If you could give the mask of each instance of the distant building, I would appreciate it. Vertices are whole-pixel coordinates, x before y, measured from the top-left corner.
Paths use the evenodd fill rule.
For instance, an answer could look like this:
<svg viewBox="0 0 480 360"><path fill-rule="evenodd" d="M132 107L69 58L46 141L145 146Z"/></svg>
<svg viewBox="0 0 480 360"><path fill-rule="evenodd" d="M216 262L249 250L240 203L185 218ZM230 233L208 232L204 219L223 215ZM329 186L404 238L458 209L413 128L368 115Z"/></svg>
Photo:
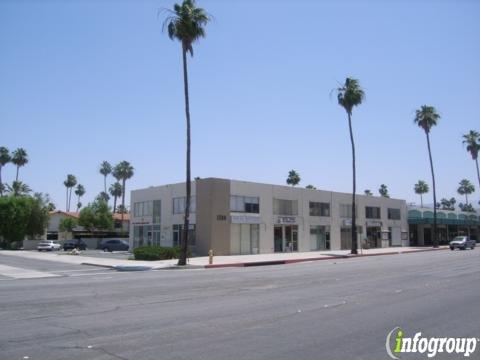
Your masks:
<svg viewBox="0 0 480 360"><path fill-rule="evenodd" d="M217 255L249 254L300 251L338 250L351 248L351 194L327 191L214 178L205 178L192 182L191 214L190 221L190 248L196 255L206 255L211 248ZM135 190L131 192L131 215L130 238L131 248L149 244L165 246L175 246L181 244L185 204L185 183L180 183ZM357 211L358 241L364 247L408 246L407 206L405 200L362 195L358 194L357 199Z"/></svg>
<svg viewBox="0 0 480 360"><path fill-rule="evenodd" d="M443 210L437 209L437 222L438 236L440 244L446 244L456 236L461 235L467 235L478 241L479 239L479 231L480 221L477 213ZM408 212L409 234L411 246L423 246L432 245L433 241L433 208L412 206L408 206Z"/></svg>
<svg viewBox="0 0 480 360"><path fill-rule="evenodd" d="M47 239L54 240L59 240L59 227L61 219L68 218L73 218L77 220L79 219L79 212L74 212L54 211L49 213L49 220L47 230ZM124 214L123 225L122 224L122 214L115 213L113 214L114 222L114 229L111 231L106 231L105 234L110 236L114 236L121 231L125 232L129 232L130 222L130 214ZM91 234L86 232L84 228L78 225L74 230L73 237L81 237L90 236Z"/></svg>

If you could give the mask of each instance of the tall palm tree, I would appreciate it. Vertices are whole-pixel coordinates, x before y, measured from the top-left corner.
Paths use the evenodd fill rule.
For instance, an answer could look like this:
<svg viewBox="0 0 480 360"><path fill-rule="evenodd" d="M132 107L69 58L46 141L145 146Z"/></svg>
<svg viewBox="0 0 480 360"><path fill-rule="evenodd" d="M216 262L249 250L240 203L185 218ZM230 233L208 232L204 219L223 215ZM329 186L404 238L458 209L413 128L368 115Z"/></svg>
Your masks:
<svg viewBox="0 0 480 360"><path fill-rule="evenodd" d="M187 59L187 52L193 57L193 43L202 37L205 37L205 25L210 21L210 16L206 13L204 9L197 7L194 0L183 0L182 4L175 4L172 10L167 10L169 14L164 22L163 27L167 29L170 39L177 40L181 43L183 66L184 89L186 122L187 133L186 160L186 197L185 208L184 225L182 241L182 250L179 258L178 265L186 265L189 229L190 204L191 192L191 178L190 149L191 145L190 122L189 95L188 82Z"/></svg>
<svg viewBox="0 0 480 360"><path fill-rule="evenodd" d="M122 194L122 186L118 181L116 182L110 186L109 191L111 196L114 198L113 213L117 212L116 211L117 205L116 207L117 202L117 198L121 196Z"/></svg>
<svg viewBox="0 0 480 360"><path fill-rule="evenodd" d="M425 194L429 192L429 188L428 184L424 181L422 180L418 180L418 181L414 186L414 190L417 195L420 195L421 199L421 207L423 207L423 194Z"/></svg>
<svg viewBox="0 0 480 360"><path fill-rule="evenodd" d="M11 162L16 165L17 168L16 173L16 180L14 181L18 181L19 172L19 168L23 166L28 163L28 156L26 151L22 148L17 148L12 154Z"/></svg>
<svg viewBox="0 0 480 360"><path fill-rule="evenodd" d="M352 203L352 243L351 254L357 254L357 238L356 215L356 173L355 150L355 146L353 134L351 117L352 117L353 108L361 104L365 97L365 93L361 87L358 80L353 78L346 78L345 84L337 89L337 96L338 104L344 108L347 113L351 145L352 149L352 166L353 180Z"/></svg>
<svg viewBox="0 0 480 360"><path fill-rule="evenodd" d="M108 175L112 172L112 168L111 164L107 161L103 161L100 166L100 170L99 171L104 177L104 192L107 193L107 187L106 180Z"/></svg>
<svg viewBox="0 0 480 360"><path fill-rule="evenodd" d="M468 205L468 195L472 194L475 190L475 188L473 184L468 180L466 179L462 179L459 184L457 191L459 195L465 195L466 202L465 205Z"/></svg>
<svg viewBox="0 0 480 360"><path fill-rule="evenodd" d="M467 144L467 151L469 151L472 157L476 164L477 177L480 188L480 173L478 161L478 155L480 148L480 133L476 131L472 130L470 130L468 134L463 135L463 144Z"/></svg>
<svg viewBox="0 0 480 360"><path fill-rule="evenodd" d="M72 189L77 183L76 177L73 175L68 173L67 178L63 183L66 188L66 211L70 211L71 197Z"/></svg>
<svg viewBox="0 0 480 360"><path fill-rule="evenodd" d="M80 201L81 197L85 194L86 191L83 185L82 184L78 184L75 191L75 195L77 195L77 213L82 205Z"/></svg>
<svg viewBox="0 0 480 360"><path fill-rule="evenodd" d="M4 184L2 183L1 172L2 168L8 163L11 161L11 157L8 148L2 146L1 148L0 146L0 196L3 196L3 192L5 188Z"/></svg>
<svg viewBox="0 0 480 360"><path fill-rule="evenodd" d="M437 230L437 212L436 191L434 170L430 143L430 139L429 135L432 127L437 125L440 118L440 116L434 106L422 105L420 109L416 110L416 114L415 116L414 123L418 125L422 129L423 129L426 135L429 158L431 171L432 180L433 200L434 207L433 208L434 215L433 232L433 247L436 248L439 246Z"/></svg>
<svg viewBox="0 0 480 360"><path fill-rule="evenodd" d="M287 178L286 181L287 184L292 186L293 187L299 184L301 180L299 173L294 170L290 170Z"/></svg>
<svg viewBox="0 0 480 360"><path fill-rule="evenodd" d="M125 200L126 180L127 180L133 177L134 173L134 169L129 162L125 161L121 162L115 166L114 171L116 175L115 177L119 177L121 179L122 183L122 208L125 208ZM124 214L123 212L121 219L123 225Z"/></svg>

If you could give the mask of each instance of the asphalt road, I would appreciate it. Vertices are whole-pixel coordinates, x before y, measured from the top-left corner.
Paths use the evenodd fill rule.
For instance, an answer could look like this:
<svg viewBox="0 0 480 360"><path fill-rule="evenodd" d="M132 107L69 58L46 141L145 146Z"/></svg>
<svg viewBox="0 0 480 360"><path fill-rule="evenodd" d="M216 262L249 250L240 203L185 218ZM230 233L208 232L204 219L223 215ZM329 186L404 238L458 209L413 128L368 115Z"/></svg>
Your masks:
<svg viewBox="0 0 480 360"><path fill-rule="evenodd" d="M385 347L386 334L398 325L411 337L419 330L426 337L480 337L480 248L473 251L443 251L263 267L202 270L166 270L136 273L119 273L102 269L97 271L87 267L0 257L0 264L34 269L59 275L54 277L31 279L16 279L0 278L0 329L0 359L136 359L220 359L224 360L251 359L388 359ZM400 359L427 359L426 355L402 354ZM436 356L440 359L465 358L459 355ZM480 359L480 348L469 358Z"/></svg>

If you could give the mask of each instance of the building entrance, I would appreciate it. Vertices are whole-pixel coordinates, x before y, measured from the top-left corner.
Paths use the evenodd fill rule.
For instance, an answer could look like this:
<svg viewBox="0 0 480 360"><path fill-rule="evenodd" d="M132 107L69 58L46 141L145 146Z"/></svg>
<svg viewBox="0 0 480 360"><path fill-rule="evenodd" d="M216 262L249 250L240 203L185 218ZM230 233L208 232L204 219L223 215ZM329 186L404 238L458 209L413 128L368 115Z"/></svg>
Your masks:
<svg viewBox="0 0 480 360"><path fill-rule="evenodd" d="M274 252L281 252L298 251L298 225L274 225Z"/></svg>
<svg viewBox="0 0 480 360"><path fill-rule="evenodd" d="M368 245L370 248L374 248L381 247L381 229L382 228L374 226L376 227L367 227L366 230Z"/></svg>

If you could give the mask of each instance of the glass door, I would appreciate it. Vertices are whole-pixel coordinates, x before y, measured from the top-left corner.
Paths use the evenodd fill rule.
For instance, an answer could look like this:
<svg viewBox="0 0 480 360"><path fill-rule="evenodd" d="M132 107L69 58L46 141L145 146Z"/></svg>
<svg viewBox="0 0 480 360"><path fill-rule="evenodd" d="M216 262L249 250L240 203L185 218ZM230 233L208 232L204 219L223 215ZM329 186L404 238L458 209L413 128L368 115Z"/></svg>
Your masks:
<svg viewBox="0 0 480 360"><path fill-rule="evenodd" d="M281 226L274 226L274 251L277 252L283 252L283 227Z"/></svg>
<svg viewBox="0 0 480 360"><path fill-rule="evenodd" d="M297 225L293 225L292 228L292 251L298 251L298 227Z"/></svg>

